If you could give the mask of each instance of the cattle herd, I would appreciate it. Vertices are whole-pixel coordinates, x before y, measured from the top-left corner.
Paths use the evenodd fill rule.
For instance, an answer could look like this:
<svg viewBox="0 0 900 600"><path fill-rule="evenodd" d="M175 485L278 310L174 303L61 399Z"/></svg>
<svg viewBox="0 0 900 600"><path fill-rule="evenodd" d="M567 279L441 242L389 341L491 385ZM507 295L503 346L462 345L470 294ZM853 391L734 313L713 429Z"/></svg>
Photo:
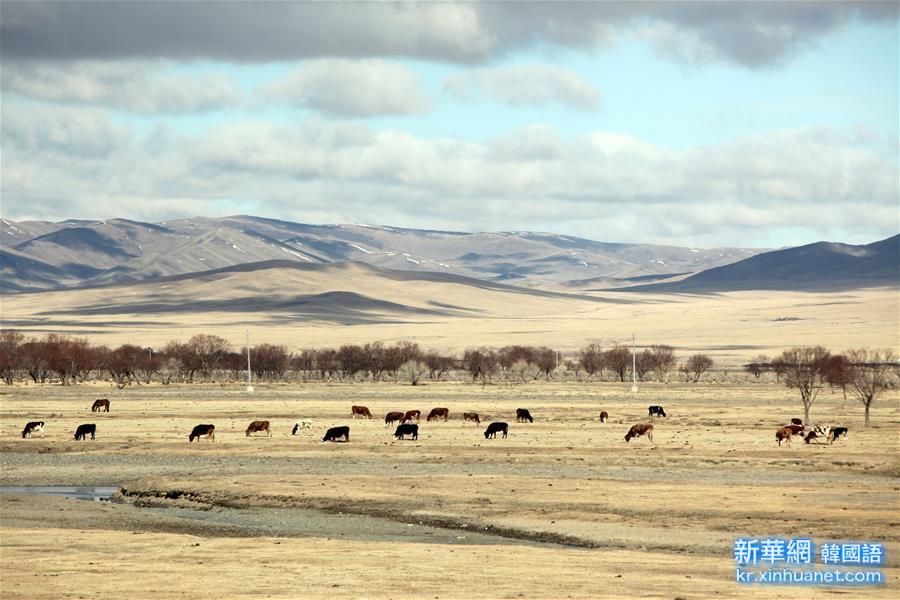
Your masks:
<svg viewBox="0 0 900 600"><path fill-rule="evenodd" d="M799 436L808 444L822 439L829 444L842 437L848 437L848 428L817 425L808 430L800 418L792 418L790 423L776 430L775 439L779 447L784 443L791 447L791 438ZM394 437L399 440L418 440L420 415L420 410L410 410L405 412L397 411L388 412L384 419L386 428L398 422ZM627 443L633 438L646 437L652 444L654 427L651 423L640 423L632 426L624 436ZM350 427L345 425L328 429L323 437L322 442L350 442ZM199 424L194 427L189 435L189 443L204 437L215 442L215 426L211 424ZM244 433L248 437L254 433L263 433L269 437L273 434L269 420L258 420L250 422ZM505 422L491 422L484 432L484 439L495 439L499 432L504 439L508 434L509 425ZM97 425L92 423L78 425L74 435L74 440L96 439ZM32 421L27 423L22 431L23 440L38 435L43 438L45 421ZM447 407L438 407L431 410L425 421L441 420L448 421L450 412ZM301 419L294 424L291 435L295 436L305 432L312 432L313 420ZM365 406L352 405L350 418L372 419L371 411ZM516 412L516 423L533 423L534 419L529 410L520 407ZM91 408L92 412L110 411L109 399L96 399ZM647 408L650 419L667 417L663 406L652 405ZM463 412L462 417L463 423L471 422L481 424L480 414L473 412ZM607 423L609 418L607 411L600 411L599 423Z"/></svg>

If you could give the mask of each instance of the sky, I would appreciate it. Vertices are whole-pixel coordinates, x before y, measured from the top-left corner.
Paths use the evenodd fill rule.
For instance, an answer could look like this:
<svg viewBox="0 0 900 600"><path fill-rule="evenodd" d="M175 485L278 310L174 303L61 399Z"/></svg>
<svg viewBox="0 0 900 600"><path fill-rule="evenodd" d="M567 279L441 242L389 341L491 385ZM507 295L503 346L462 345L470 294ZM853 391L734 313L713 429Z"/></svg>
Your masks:
<svg viewBox="0 0 900 600"><path fill-rule="evenodd" d="M545 231L605 241L703 246L781 247L825 240L867 244L900 232L900 144L898 140L898 2L371 2L361 3L229 2L4 2L0 6L0 217L13 220L103 219L121 217L152 222L184 217L247 214L307 223L358 223L460 231Z"/></svg>

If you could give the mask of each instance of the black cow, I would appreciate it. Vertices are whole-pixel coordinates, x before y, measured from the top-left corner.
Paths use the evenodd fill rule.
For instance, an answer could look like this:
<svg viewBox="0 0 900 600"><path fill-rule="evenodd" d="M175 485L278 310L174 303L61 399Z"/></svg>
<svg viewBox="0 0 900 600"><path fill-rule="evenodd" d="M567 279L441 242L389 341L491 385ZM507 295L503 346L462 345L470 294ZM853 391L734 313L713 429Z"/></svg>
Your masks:
<svg viewBox="0 0 900 600"><path fill-rule="evenodd" d="M349 442L349 426L342 426L338 427L333 427L328 429L322 441L324 442L326 441L337 442L339 438L343 437L345 442Z"/></svg>
<svg viewBox="0 0 900 600"><path fill-rule="evenodd" d="M406 423L398 426L395 432L394 437L398 439L405 439L403 436L410 435L412 440L418 440L418 424Z"/></svg>
<svg viewBox="0 0 900 600"><path fill-rule="evenodd" d="M533 418L530 413L527 409L518 408L516 411L516 422L526 422L533 423Z"/></svg>
<svg viewBox="0 0 900 600"><path fill-rule="evenodd" d="M213 442L215 441L215 426L212 424L199 424L194 427L189 437L189 443L194 441L195 438L199 441L201 436L205 436Z"/></svg>
<svg viewBox="0 0 900 600"><path fill-rule="evenodd" d="M649 415L650 417L657 416L666 417L666 414L662 406L653 405L648 407Z"/></svg>
<svg viewBox="0 0 900 600"><path fill-rule="evenodd" d="M496 438L496 434L499 432L502 432L502 437L506 439L508 432L508 424L504 422L491 422L488 427L484 434L485 439Z"/></svg>
<svg viewBox="0 0 900 600"><path fill-rule="evenodd" d="M78 426L74 435L74 440L85 440L87 435L89 434L92 440L95 439L96 429L96 424L83 424Z"/></svg>
<svg viewBox="0 0 900 600"><path fill-rule="evenodd" d="M848 437L848 427L833 427L832 430L832 434L831 436L833 441L838 439L841 435L842 436Z"/></svg>

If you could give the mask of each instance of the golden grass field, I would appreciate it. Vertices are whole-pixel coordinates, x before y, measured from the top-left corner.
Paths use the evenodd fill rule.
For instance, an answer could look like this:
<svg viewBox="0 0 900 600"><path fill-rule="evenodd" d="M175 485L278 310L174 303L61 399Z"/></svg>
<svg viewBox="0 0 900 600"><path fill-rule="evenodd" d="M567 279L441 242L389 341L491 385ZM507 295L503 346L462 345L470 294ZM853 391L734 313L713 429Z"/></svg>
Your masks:
<svg viewBox="0 0 900 600"><path fill-rule="evenodd" d="M669 344L681 353L706 352L721 364L738 365L761 353L774 356L790 345L819 344L836 351L857 347L897 348L900 301L896 288L878 288L826 293L779 291L750 291L692 295L613 292L586 292L579 295L540 296L528 292L492 289L441 281L400 281L377 275L370 269L350 264L322 273L273 268L262 273L239 272L166 282L5 296L2 300L4 326L29 334L62 333L87 336L92 342L113 345L127 343L158 347L172 340L185 341L196 333L217 333L239 348L245 344L245 330L251 333L251 343L285 344L292 352L311 347L332 347L348 343L417 341L422 347L457 353L482 345L500 347L512 344L547 345L568 353L595 341L608 348L613 342L629 342L634 332L640 345ZM324 306L319 314L298 297L336 291L350 293L406 308L395 312L364 299L350 311Z"/></svg>
<svg viewBox="0 0 900 600"><path fill-rule="evenodd" d="M881 395L873 408L871 428L862 427L862 406L825 389L812 407L812 422L850 427L850 437L832 444L776 446L775 428L802 413L797 393L773 383L643 385L636 395L619 383L544 383L485 386L454 382L414 387L389 383L262 385L250 397L237 385L133 386L122 391L103 383L70 387L22 385L0 390L0 484L116 484L126 488L119 504L22 495L0 495L0 592L3 598L211 598L234 597L309 598L808 598L837 595L849 598L894 598L900 579L900 462L900 396L896 390ZM886 587L812 588L737 585L731 551L735 537L810 537L817 541L881 541L887 546ZM381 419L387 411L449 407L449 422L421 423L419 441L395 441ZM631 424L648 421L646 406L661 403L670 416L655 421L654 441L622 439ZM478 411L484 420L510 421L509 439L484 440L482 426L461 423L462 411ZM217 425L216 441L187 442L192 425L208 422ZM350 424L350 444L321 443L327 426ZM272 421L273 437L244 437L244 427L255 418ZM20 429L29 420L47 421L45 438L21 440ZM97 423L96 441L73 442L72 433L79 423ZM314 419L313 434L291 438L290 429L298 418ZM371 421L349 419L350 404L366 404L376 417ZM88 407L97 396L111 398L111 413L91 414ZM517 407L530 408L536 422L515 424ZM599 411L608 410L611 422L599 424Z"/></svg>

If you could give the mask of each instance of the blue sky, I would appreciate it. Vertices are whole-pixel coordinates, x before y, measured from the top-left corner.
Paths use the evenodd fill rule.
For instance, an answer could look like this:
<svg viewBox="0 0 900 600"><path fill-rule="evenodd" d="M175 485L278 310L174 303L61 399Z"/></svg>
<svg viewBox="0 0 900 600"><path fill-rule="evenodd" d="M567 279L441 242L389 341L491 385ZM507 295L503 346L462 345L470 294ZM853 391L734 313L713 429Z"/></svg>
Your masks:
<svg viewBox="0 0 900 600"><path fill-rule="evenodd" d="M181 5L182 32L126 32L138 22L165 21L174 6L146 4L110 38L97 22L103 3L43 3L44 14L13 1L4 7L2 102L2 216L11 220L125 217L148 221L244 212L304 222L360 222L436 229L553 231L609 241L712 245L779 246L829 239L863 244L898 232L898 21L894 4L782 3L556 4L498 5L455 3L402 5L214 4ZM67 18L41 20L57 10Z"/></svg>

